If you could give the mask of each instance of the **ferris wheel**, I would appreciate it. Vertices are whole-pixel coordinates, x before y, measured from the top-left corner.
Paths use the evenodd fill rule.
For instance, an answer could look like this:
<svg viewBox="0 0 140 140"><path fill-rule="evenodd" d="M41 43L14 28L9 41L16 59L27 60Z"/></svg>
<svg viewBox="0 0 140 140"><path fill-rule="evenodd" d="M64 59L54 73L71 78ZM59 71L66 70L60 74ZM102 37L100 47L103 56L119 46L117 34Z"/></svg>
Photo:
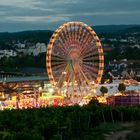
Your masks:
<svg viewBox="0 0 140 140"><path fill-rule="evenodd" d="M81 96L86 96L87 94L88 93L94 89L94 85L98 85L101 79L103 73L104 63L104 59L102 47L98 37L94 30L86 24L82 22L69 22L62 25L56 30L52 36L48 45L46 57L46 63L48 75L50 82L54 85L60 89L65 86L65 93L66 95L70 94L71 95L76 92L77 93L83 95Z"/></svg>

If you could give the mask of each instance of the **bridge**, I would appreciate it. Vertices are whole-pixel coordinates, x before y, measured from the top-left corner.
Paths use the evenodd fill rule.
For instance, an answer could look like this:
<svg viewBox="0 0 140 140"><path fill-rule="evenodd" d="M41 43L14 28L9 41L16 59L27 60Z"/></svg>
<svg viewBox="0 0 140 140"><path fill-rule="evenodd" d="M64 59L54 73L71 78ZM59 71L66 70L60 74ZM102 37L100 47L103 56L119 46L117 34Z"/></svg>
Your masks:
<svg viewBox="0 0 140 140"><path fill-rule="evenodd" d="M23 74L19 72L8 72L0 71L0 78L4 78L11 77L23 76Z"/></svg>

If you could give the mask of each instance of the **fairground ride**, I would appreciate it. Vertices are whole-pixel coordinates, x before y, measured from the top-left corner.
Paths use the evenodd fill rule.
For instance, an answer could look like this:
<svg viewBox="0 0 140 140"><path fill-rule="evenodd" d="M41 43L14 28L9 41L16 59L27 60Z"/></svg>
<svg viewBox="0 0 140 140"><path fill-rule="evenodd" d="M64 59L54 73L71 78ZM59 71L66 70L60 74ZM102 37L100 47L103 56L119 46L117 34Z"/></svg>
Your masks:
<svg viewBox="0 0 140 140"><path fill-rule="evenodd" d="M98 85L100 82L103 72L104 65L104 61L103 50L101 44L97 35L93 29L86 24L82 22L69 22L62 25L56 30L52 36L48 45L46 57L46 65L49 79L51 83L51 84L55 85L56 89L55 95L59 95L66 96L66 97L79 96L84 97L88 95L94 97L92 96L96 96L95 90Z"/></svg>

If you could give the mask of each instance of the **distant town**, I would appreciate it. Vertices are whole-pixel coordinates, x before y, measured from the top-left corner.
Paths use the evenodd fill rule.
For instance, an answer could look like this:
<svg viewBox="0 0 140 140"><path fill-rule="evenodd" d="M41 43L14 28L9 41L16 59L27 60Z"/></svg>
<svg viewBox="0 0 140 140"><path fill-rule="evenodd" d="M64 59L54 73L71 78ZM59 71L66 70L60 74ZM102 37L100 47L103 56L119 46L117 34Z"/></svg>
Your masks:
<svg viewBox="0 0 140 140"><path fill-rule="evenodd" d="M8 57L7 58L11 57L15 57L19 55L30 55L37 56L42 53L45 52L46 52L46 47L45 43L39 43L39 42L35 44L31 44L33 45L27 47L26 45L27 45L26 43L22 43L18 42L20 43L15 43L13 47L14 48L9 50L9 49L0 50L0 59L4 57Z"/></svg>

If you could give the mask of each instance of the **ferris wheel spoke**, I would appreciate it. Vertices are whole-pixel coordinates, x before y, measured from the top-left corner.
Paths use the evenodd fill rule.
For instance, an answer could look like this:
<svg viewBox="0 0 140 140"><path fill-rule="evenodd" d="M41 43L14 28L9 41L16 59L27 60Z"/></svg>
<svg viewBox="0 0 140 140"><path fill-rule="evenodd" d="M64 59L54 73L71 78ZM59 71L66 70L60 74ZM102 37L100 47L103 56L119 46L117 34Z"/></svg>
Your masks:
<svg viewBox="0 0 140 140"><path fill-rule="evenodd" d="M94 44L89 44L83 48L82 53L83 55L87 54L87 53L92 51L93 53L95 49L96 51L97 49Z"/></svg>
<svg viewBox="0 0 140 140"><path fill-rule="evenodd" d="M67 44L71 39L71 27L69 23L65 28L65 31L64 31L66 35L67 39Z"/></svg>
<svg viewBox="0 0 140 140"><path fill-rule="evenodd" d="M67 41L64 43L64 47L67 53L68 54L70 47L70 41L71 39L69 31L68 33L67 30L65 30L65 33L67 37Z"/></svg>
<svg viewBox="0 0 140 140"><path fill-rule="evenodd" d="M75 41L76 39L79 43L80 30L81 27L78 25L77 24L76 32L76 36Z"/></svg>
<svg viewBox="0 0 140 140"><path fill-rule="evenodd" d="M86 72L91 74L92 77L96 78L98 74L98 68L95 67L93 68L90 66L83 64L82 67L83 68L85 73L86 73Z"/></svg>
<svg viewBox="0 0 140 140"><path fill-rule="evenodd" d="M62 42L61 38L58 37L58 38L55 43L54 46L56 47L52 48L56 51L60 49L64 46L64 42Z"/></svg>
<svg viewBox="0 0 140 140"><path fill-rule="evenodd" d="M87 44L85 45L90 44L92 43L94 39L92 35L89 33L88 32L88 37L85 41L84 44Z"/></svg>
<svg viewBox="0 0 140 140"><path fill-rule="evenodd" d="M94 72L89 71L86 73L85 74L91 83L94 79L95 82L95 78L96 78L93 73ZM84 68L83 71L84 72L86 72Z"/></svg>
<svg viewBox="0 0 140 140"><path fill-rule="evenodd" d="M66 64L67 63L53 63L52 66L53 71L54 70L63 69L64 66L65 68Z"/></svg>
<svg viewBox="0 0 140 140"><path fill-rule="evenodd" d="M91 49L85 53L81 54L81 56L83 56L85 58L89 56L98 55L98 50L96 48L92 48L94 49Z"/></svg>
<svg viewBox="0 0 140 140"><path fill-rule="evenodd" d="M52 53L51 56L53 59L64 60L65 60L65 56L64 56L58 52L56 53Z"/></svg>
<svg viewBox="0 0 140 140"><path fill-rule="evenodd" d="M67 40L69 43L70 37L69 30L69 26L66 26L65 31L66 36L67 34Z"/></svg>
<svg viewBox="0 0 140 140"><path fill-rule="evenodd" d="M51 62L65 62L67 60L57 57L52 57Z"/></svg>
<svg viewBox="0 0 140 140"><path fill-rule="evenodd" d="M63 44L65 44L64 47L66 47L66 48L69 47L70 44L69 44L70 36L68 34L66 28L63 31L62 33L63 33L63 36L64 36L63 39L61 40L63 42ZM64 41L63 39L65 39ZM67 47L66 46L67 46Z"/></svg>
<svg viewBox="0 0 140 140"><path fill-rule="evenodd" d="M74 33L73 38L75 41L76 39L76 25L75 22L73 27L74 27L73 35Z"/></svg>
<svg viewBox="0 0 140 140"><path fill-rule="evenodd" d="M59 38L61 38L62 42L65 43L66 41L66 37L65 37L63 32L61 30Z"/></svg>
<svg viewBox="0 0 140 140"><path fill-rule="evenodd" d="M80 50L81 53L82 51L82 49L83 45L81 41L82 41L82 37L81 36L85 34L81 31L84 29L80 26L77 26L77 28L75 32L75 41L76 39L78 43L78 47Z"/></svg>
<svg viewBox="0 0 140 140"><path fill-rule="evenodd" d="M82 53L88 49L87 45L88 47L89 45L92 40L89 38L89 37L84 40L86 41L81 44L84 44L82 48L81 54Z"/></svg>
<svg viewBox="0 0 140 140"><path fill-rule="evenodd" d="M91 36L89 32L87 32L83 40L82 41L83 44L87 44L85 43L88 42L88 39L89 41Z"/></svg>
<svg viewBox="0 0 140 140"><path fill-rule="evenodd" d="M65 57L64 58L60 52L60 49L59 52L56 48L56 50L52 50L52 52L51 56L54 57L62 59L66 58Z"/></svg>
<svg viewBox="0 0 140 140"><path fill-rule="evenodd" d="M66 41L64 37L61 36L59 39L59 40L61 43L60 47L61 45L60 49L64 49L62 50L67 53L68 49L69 46L68 41ZM60 40L60 38L61 38L61 39Z"/></svg>
<svg viewBox="0 0 140 140"><path fill-rule="evenodd" d="M74 40L77 40L77 32L78 28L77 24L74 24Z"/></svg>
<svg viewBox="0 0 140 140"><path fill-rule="evenodd" d="M87 32L86 32L81 43L82 45L83 43L82 48L83 49L87 46L87 42L88 44L91 43L87 41L93 41L90 39L93 39L89 37L91 37L89 33Z"/></svg>
<svg viewBox="0 0 140 140"><path fill-rule="evenodd" d="M99 62L99 58L97 57L98 58L94 57L86 57L88 58L83 58L82 61L82 63L92 63Z"/></svg>
<svg viewBox="0 0 140 140"><path fill-rule="evenodd" d="M70 33L71 40L73 40L73 28L72 30L73 27L71 23L70 26L70 30L71 28Z"/></svg>
<svg viewBox="0 0 140 140"><path fill-rule="evenodd" d="M74 39L74 24L71 24L71 37L73 41Z"/></svg>
<svg viewBox="0 0 140 140"><path fill-rule="evenodd" d="M57 72L59 70L63 70L66 65L66 64L61 63L63 64L52 65L52 70Z"/></svg>
<svg viewBox="0 0 140 140"><path fill-rule="evenodd" d="M65 44L68 40L67 31L66 33L66 28L62 30L62 34L64 37L65 38L64 42Z"/></svg>
<svg viewBox="0 0 140 140"><path fill-rule="evenodd" d="M94 58L98 57L98 52L96 52L95 48L94 50L94 54L93 51L91 51L88 53L85 54L85 56L84 54L82 58L84 59L92 57L96 57Z"/></svg>
<svg viewBox="0 0 140 140"><path fill-rule="evenodd" d="M89 66L94 66L94 63L92 62L84 62L81 64L91 65Z"/></svg>
<svg viewBox="0 0 140 140"><path fill-rule="evenodd" d="M61 52L61 57L62 55L65 59L68 53L68 49L65 49L67 48L63 45L62 44L60 48L59 49L60 54Z"/></svg>
<svg viewBox="0 0 140 140"><path fill-rule="evenodd" d="M99 60L99 55L98 57L96 53L96 55L94 54L90 54L82 57L81 55L82 60L85 62L91 61L92 59L92 61L97 60Z"/></svg>
<svg viewBox="0 0 140 140"><path fill-rule="evenodd" d="M91 67L93 69L97 70L99 65L98 63L85 62L83 62L82 65L84 66Z"/></svg>
<svg viewBox="0 0 140 140"><path fill-rule="evenodd" d="M65 59L61 59L57 57L53 57L51 60L51 63L65 63L67 61Z"/></svg>
<svg viewBox="0 0 140 140"><path fill-rule="evenodd" d="M82 33L79 41L81 46L83 46L82 41L83 40L85 35L86 35L86 31L84 30Z"/></svg>
<svg viewBox="0 0 140 140"><path fill-rule="evenodd" d="M72 39L71 35L71 31L68 31L67 34L68 38L69 36L68 40L69 46Z"/></svg>
<svg viewBox="0 0 140 140"><path fill-rule="evenodd" d="M77 32L78 35L77 39L80 43L80 39L82 34L82 27L80 25Z"/></svg>
<svg viewBox="0 0 140 140"><path fill-rule="evenodd" d="M65 42L66 43L62 42L62 40L59 40L59 48L61 52L61 50L67 55L69 48L69 44Z"/></svg>
<svg viewBox="0 0 140 140"><path fill-rule="evenodd" d="M88 70L89 69L84 69L82 70L86 73L85 74L90 81L91 82L94 80L95 81L97 77L97 73L94 72L94 73ZM87 71L88 71L88 72L87 73Z"/></svg>
<svg viewBox="0 0 140 140"><path fill-rule="evenodd" d="M88 71L87 73L87 70L83 69L83 71L91 83L94 79L95 82L97 75L92 73L93 72Z"/></svg>
<svg viewBox="0 0 140 140"><path fill-rule="evenodd" d="M82 51L86 51L90 49L94 48L95 44L94 43L94 38L90 36L86 41L87 42L82 43L85 45L82 50Z"/></svg>
<svg viewBox="0 0 140 140"><path fill-rule="evenodd" d="M94 57L98 56L98 53L96 49L93 49L87 53L84 54L82 58ZM94 54L93 52L94 50Z"/></svg>
<svg viewBox="0 0 140 140"><path fill-rule="evenodd" d="M81 28L79 38L79 42L81 43L84 36L86 32L86 31L82 29L82 26ZM81 45L83 45L82 43Z"/></svg>
<svg viewBox="0 0 140 140"><path fill-rule="evenodd" d="M83 36L82 35L83 38L81 42L81 44L86 45L87 45L87 43L88 41L92 41L93 39L88 31L85 29L85 32ZM91 42L89 42L89 43L90 43Z"/></svg>
<svg viewBox="0 0 140 140"><path fill-rule="evenodd" d="M51 64L53 68L54 67L61 65L65 65L66 63L67 62L59 61L60 62L56 61L54 62L52 61L50 62L54 64Z"/></svg>
<svg viewBox="0 0 140 140"><path fill-rule="evenodd" d="M79 43L78 39L79 33L78 35L79 28L80 27L76 25L75 28L75 41L76 39Z"/></svg>
<svg viewBox="0 0 140 140"><path fill-rule="evenodd" d="M53 64L60 63L66 63L66 60L55 57L54 57L49 61Z"/></svg>
<svg viewBox="0 0 140 140"><path fill-rule="evenodd" d="M90 62L99 61L99 56L95 55L92 55L82 58L83 62Z"/></svg>
<svg viewBox="0 0 140 140"><path fill-rule="evenodd" d="M86 45L88 46L84 46L87 48L83 48L82 53L84 55L88 54L90 52L95 53L94 50L98 50L97 49L95 45L96 44L91 43L91 44Z"/></svg>

